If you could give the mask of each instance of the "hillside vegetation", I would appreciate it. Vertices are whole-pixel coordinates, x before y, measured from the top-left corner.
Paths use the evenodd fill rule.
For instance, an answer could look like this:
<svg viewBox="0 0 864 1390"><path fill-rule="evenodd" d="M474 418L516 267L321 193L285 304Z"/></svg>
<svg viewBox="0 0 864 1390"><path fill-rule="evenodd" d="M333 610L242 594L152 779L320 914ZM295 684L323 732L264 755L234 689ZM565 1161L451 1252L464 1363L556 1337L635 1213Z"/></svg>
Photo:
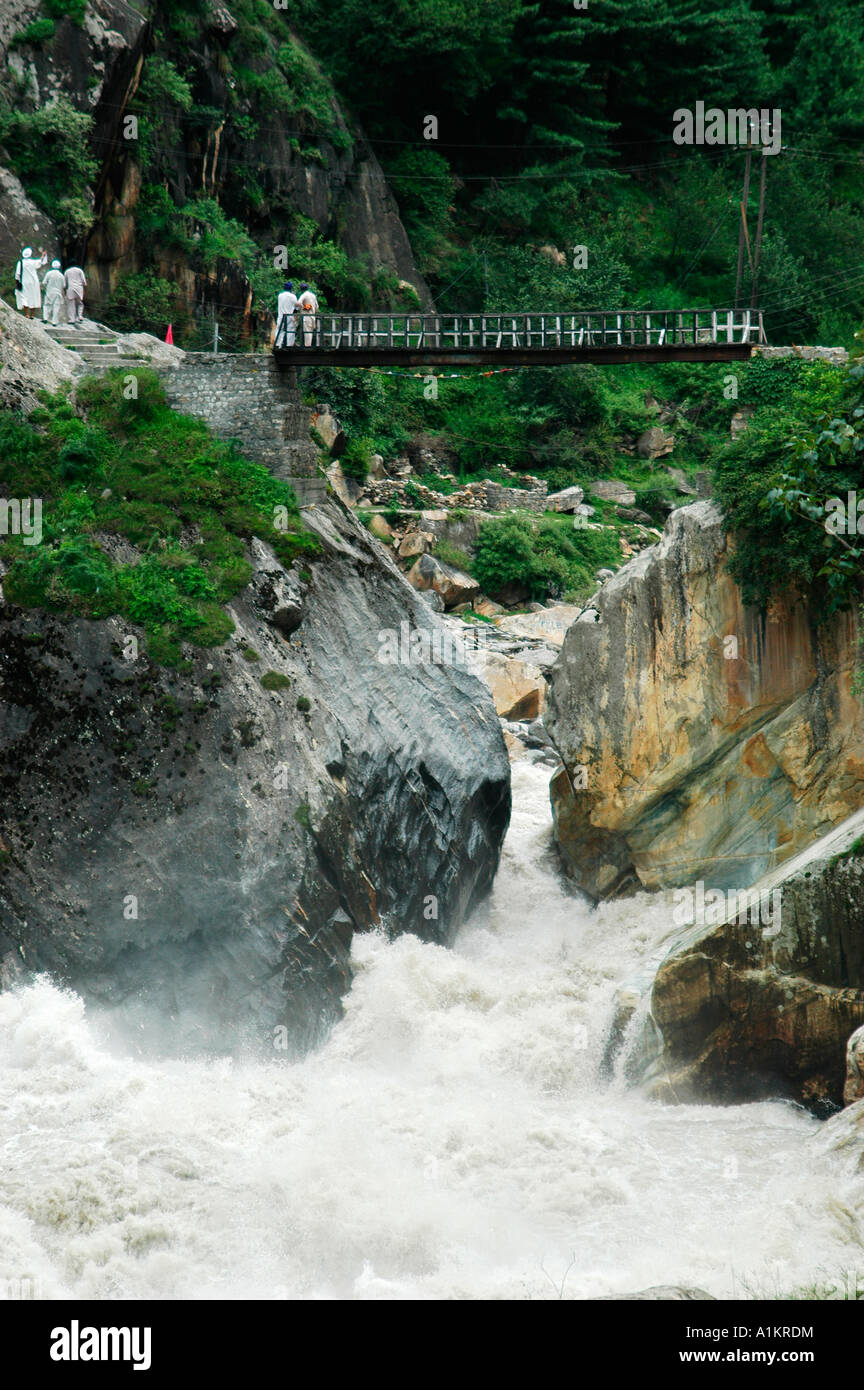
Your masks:
<svg viewBox="0 0 864 1390"><path fill-rule="evenodd" d="M89 617L123 616L145 629L149 654L165 664L180 662L183 640L199 646L220 645L234 627L224 606L252 577L246 546L252 534L265 538L285 564L320 547L317 539L303 529L294 493L261 466L243 458L234 446L216 440L205 425L168 408L157 375L144 368L137 373L138 395L130 400L121 370L80 384L74 409L63 392L44 398L44 406L25 417L12 413L0 414L0 490L43 500L41 544L28 544L26 534L4 536L0 556L8 567L3 589L13 603Z"/></svg>

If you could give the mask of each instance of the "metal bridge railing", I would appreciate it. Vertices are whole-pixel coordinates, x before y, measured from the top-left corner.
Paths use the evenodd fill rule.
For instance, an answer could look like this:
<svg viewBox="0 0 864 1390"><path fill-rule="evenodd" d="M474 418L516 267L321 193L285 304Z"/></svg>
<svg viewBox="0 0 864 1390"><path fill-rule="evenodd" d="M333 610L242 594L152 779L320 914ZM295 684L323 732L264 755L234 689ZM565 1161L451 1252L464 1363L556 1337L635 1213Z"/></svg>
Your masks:
<svg viewBox="0 0 864 1390"><path fill-rule="evenodd" d="M350 351L359 349L452 350L575 348L664 346L766 342L761 311L742 310L649 310L582 311L565 313L429 314L367 313L353 314L319 313L308 332L309 315L296 325L294 344L286 344L288 321L284 316L278 326L274 347L300 351L307 348Z"/></svg>

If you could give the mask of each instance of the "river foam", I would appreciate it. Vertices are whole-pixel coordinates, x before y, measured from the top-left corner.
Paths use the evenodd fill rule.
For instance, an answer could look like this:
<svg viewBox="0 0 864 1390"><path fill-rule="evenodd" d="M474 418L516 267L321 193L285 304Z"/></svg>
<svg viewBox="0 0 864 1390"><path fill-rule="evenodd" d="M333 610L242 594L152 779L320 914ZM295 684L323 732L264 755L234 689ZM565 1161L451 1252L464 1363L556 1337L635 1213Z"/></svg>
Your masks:
<svg viewBox="0 0 864 1390"><path fill-rule="evenodd" d="M343 1019L320 1050L299 1063L129 1058L110 1049L101 1020L89 1017L80 999L43 980L0 996L0 1292L31 1279L43 1298L593 1298L668 1283L698 1285L719 1297L774 1296L864 1267L864 1202L850 1156L833 1153L819 1125L800 1109L780 1102L731 1107L662 1106L617 1081L597 1081L617 984L643 969L662 947L670 916L659 897L645 895L593 911L562 887L550 843L547 771L521 762L514 767L514 817L492 898L448 949L373 933L355 940L356 975Z"/></svg>

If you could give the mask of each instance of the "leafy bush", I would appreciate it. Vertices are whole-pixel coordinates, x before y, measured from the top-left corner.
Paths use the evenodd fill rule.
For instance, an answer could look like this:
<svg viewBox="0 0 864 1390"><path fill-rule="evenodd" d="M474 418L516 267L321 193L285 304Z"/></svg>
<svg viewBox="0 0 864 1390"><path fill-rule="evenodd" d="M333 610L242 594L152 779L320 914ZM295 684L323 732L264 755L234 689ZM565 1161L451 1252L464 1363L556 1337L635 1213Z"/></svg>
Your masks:
<svg viewBox="0 0 864 1390"><path fill-rule="evenodd" d="M508 584L519 581L533 588L535 554L530 525L521 517L512 514L484 523L481 528L471 571L485 593L494 594Z"/></svg>
<svg viewBox="0 0 864 1390"><path fill-rule="evenodd" d="M825 530L825 503L829 497L864 491L864 367L852 367L846 375L835 370L829 380L819 376L804 382L806 389L777 407L764 406L756 411L746 432L717 458L716 493L736 542L728 567L741 586L745 602L764 606L777 587L792 585L819 595L818 610L826 615L853 602L861 587L861 547ZM835 397L831 409L820 414L814 407L824 403L824 390Z"/></svg>
<svg viewBox="0 0 864 1390"><path fill-rule="evenodd" d="M93 126L92 116L76 110L64 95L56 101L33 112L5 109L0 111L0 141L8 151L9 162L35 202L55 220L63 235L78 236L90 229L89 186L99 168L88 148Z"/></svg>
<svg viewBox="0 0 864 1390"><path fill-rule="evenodd" d="M434 556L445 563L449 564L460 570L470 573L472 561L471 556L463 550L445 540L441 540L436 543L433 552Z"/></svg>
<svg viewBox="0 0 864 1390"><path fill-rule="evenodd" d="M71 435L61 447L58 458L58 474L63 481L89 481L104 469L110 447L110 441L103 431L90 428L85 428Z"/></svg>
<svg viewBox="0 0 864 1390"><path fill-rule="evenodd" d="M545 517L539 520L525 513L514 513L483 523L471 571L485 592L494 595L506 585L514 583L524 585L535 598L585 595L595 588L595 570L603 566L616 567L622 562L620 548L615 531L577 530L569 517Z"/></svg>
<svg viewBox="0 0 864 1390"><path fill-rule="evenodd" d="M121 331L149 332L160 337L164 336L168 323L177 320L178 306L175 287L149 270L128 274L120 279L105 311L105 318L109 325Z"/></svg>
<svg viewBox="0 0 864 1390"><path fill-rule="evenodd" d="M364 438L352 438L348 442L344 451L339 461L346 476L352 477L359 482L364 482L368 474L373 450L371 440Z"/></svg>

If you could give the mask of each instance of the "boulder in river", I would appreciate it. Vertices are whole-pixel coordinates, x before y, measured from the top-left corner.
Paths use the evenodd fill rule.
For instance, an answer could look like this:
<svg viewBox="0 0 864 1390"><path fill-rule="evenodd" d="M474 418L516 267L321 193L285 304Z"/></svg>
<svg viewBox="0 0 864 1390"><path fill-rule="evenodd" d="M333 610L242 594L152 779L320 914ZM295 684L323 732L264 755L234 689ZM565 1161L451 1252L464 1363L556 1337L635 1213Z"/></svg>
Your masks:
<svg viewBox="0 0 864 1390"><path fill-rule="evenodd" d="M858 813L823 839L743 893L676 889L672 920L684 924L677 943L658 970L651 995L651 1028L659 1030L662 1048L649 1069L653 1091L666 1099L736 1101L786 1095L823 1116L864 1094L864 895L864 861L854 848L864 828L864 812ZM697 920L688 928L683 919L693 914Z"/></svg>

